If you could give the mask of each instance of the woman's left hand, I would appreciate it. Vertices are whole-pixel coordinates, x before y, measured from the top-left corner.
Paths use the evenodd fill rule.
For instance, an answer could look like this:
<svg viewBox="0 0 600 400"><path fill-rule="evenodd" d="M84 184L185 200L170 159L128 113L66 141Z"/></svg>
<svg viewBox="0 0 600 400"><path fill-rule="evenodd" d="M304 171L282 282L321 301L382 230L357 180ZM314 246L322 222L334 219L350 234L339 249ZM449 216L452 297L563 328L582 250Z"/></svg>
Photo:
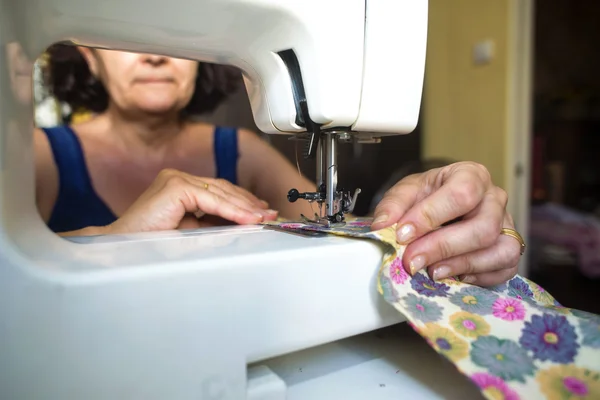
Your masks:
<svg viewBox="0 0 600 400"><path fill-rule="evenodd" d="M461 162L404 178L389 190L377 207L374 215L373 230L382 229L397 223L398 242L407 245L403 258L404 266L411 275L426 267L431 278L437 280L456 275L464 282L482 286L491 286L505 282L516 274L522 246L515 238L501 234L502 227L514 229L513 219L506 210L508 198L506 192L492 183L490 175L485 167L471 162ZM461 220L447 225L441 226L457 219Z"/></svg>

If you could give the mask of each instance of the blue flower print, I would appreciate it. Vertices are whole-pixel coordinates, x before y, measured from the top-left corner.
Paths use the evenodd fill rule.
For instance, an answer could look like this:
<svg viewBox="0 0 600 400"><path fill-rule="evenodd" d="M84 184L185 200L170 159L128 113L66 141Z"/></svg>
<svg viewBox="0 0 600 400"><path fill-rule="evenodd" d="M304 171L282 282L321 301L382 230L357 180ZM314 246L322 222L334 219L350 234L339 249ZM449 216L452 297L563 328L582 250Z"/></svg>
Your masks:
<svg viewBox="0 0 600 400"><path fill-rule="evenodd" d="M532 351L534 358L544 361L550 360L551 361L565 364L573 362L580 346L577 342L577 335L573 326L569 324L566 318L561 315L544 314L541 316L537 315L533 315L530 321L525 322L519 342L523 348Z"/></svg>
<svg viewBox="0 0 600 400"><path fill-rule="evenodd" d="M492 306L498 297L495 293L475 286L468 286L451 295L450 300L451 303L461 308L462 310L480 315L487 315L492 314L493 310Z"/></svg>
<svg viewBox="0 0 600 400"><path fill-rule="evenodd" d="M392 282L391 281L388 277L382 275L381 278L380 283L381 281L381 287L383 291L383 296L386 301L394 303L398 300L399 296L397 291L393 286Z"/></svg>
<svg viewBox="0 0 600 400"><path fill-rule="evenodd" d="M564 307L563 305L559 303L556 299L553 300L554 306L559 307Z"/></svg>
<svg viewBox="0 0 600 400"><path fill-rule="evenodd" d="M508 282L508 293L511 297L515 297L519 299L529 299L533 298L533 293L527 283L517 276Z"/></svg>
<svg viewBox="0 0 600 400"><path fill-rule="evenodd" d="M588 312L575 309L570 309L571 314L576 317L582 319L593 321L597 324L600 325L600 316Z"/></svg>
<svg viewBox="0 0 600 400"><path fill-rule="evenodd" d="M442 308L435 303L429 300L410 293L404 297L403 302L407 312L414 318L424 323L432 322L436 322L440 320L442 316Z"/></svg>
<svg viewBox="0 0 600 400"><path fill-rule="evenodd" d="M422 295L429 297L447 297L450 287L445 284L436 282L432 280L428 277L422 273L418 273L414 275L411 281L411 285L413 290Z"/></svg>
<svg viewBox="0 0 600 400"><path fill-rule="evenodd" d="M507 290L507 286L508 287L506 283L502 283L488 288L488 290L490 290L497 293L503 293Z"/></svg>
<svg viewBox="0 0 600 400"><path fill-rule="evenodd" d="M549 305L545 305L542 303L537 302L534 298L535 297L523 297L520 295L511 295L509 291L510 296L518 299L522 299L523 303L526 304L536 310L543 312L548 312L548 309L554 307Z"/></svg>
<svg viewBox="0 0 600 400"><path fill-rule="evenodd" d="M506 381L515 380L521 382L525 382L526 376L532 376L535 370L533 361L524 349L521 348L515 341L500 339L494 336L480 336L471 344L471 359L473 363L488 370L492 374Z"/></svg>
<svg viewBox="0 0 600 400"><path fill-rule="evenodd" d="M593 348L600 349L600 325L593 320L589 319L581 319L579 325L580 330L583 336L582 344Z"/></svg>

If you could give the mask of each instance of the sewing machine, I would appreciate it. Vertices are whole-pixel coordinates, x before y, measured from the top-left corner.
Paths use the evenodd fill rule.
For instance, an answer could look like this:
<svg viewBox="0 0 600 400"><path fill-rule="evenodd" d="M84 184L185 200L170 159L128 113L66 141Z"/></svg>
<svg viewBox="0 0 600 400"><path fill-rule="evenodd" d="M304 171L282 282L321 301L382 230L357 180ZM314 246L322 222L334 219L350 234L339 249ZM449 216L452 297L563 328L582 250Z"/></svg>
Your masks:
<svg viewBox="0 0 600 400"><path fill-rule="evenodd" d="M266 133L287 135L306 142L306 155L319 164L319 192L306 194L290 191L290 201L307 199L325 206L311 223L340 224L352 208L358 192L343 191L336 186L336 147L340 141L378 142L382 136L409 133L417 123L424 70L427 23L426 0L175 0L167 1L148 0L8 0L1 3L0 122L0 399L258 399L385 398L436 396L435 385L459 388L454 371L439 372L440 358L433 353L413 353L424 341L386 340L369 336L369 332L403 321L401 315L386 304L376 290L375 277L383 254L377 243L329 237L306 237L250 226L113 236L61 239L49 231L36 212L30 104L9 46L19 46L31 61L53 43L67 40L80 45L153 53L234 65L242 69L257 126ZM429 380L415 373L415 368L433 373Z"/></svg>

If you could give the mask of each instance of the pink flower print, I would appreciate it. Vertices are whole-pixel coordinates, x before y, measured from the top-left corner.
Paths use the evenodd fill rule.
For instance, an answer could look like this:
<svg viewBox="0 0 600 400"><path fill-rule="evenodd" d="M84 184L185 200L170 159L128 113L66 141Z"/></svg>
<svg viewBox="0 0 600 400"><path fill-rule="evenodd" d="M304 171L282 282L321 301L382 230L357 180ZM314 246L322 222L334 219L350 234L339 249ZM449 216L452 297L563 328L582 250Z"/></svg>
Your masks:
<svg viewBox="0 0 600 400"><path fill-rule="evenodd" d="M356 221L351 221L347 223L347 226L364 227L370 227L372 223L372 221L368 220L354 220Z"/></svg>
<svg viewBox="0 0 600 400"><path fill-rule="evenodd" d="M394 283L399 284L403 284L407 280L408 276L403 266L401 258L395 258L390 267L390 276L394 282Z"/></svg>
<svg viewBox="0 0 600 400"><path fill-rule="evenodd" d="M494 303L492 307L494 317L496 317L507 321L522 320L525 318L525 309L521 301L517 299L513 298L498 298Z"/></svg>
<svg viewBox="0 0 600 400"><path fill-rule="evenodd" d="M485 373L476 373L469 378L479 387L487 398L494 398L508 400L520 400L518 394L509 387L501 378Z"/></svg>
<svg viewBox="0 0 600 400"><path fill-rule="evenodd" d="M585 382L573 377L567 377L563 379L563 383L566 389L570 392L577 396L584 396L588 394L588 389Z"/></svg>
<svg viewBox="0 0 600 400"><path fill-rule="evenodd" d="M284 229L301 229L305 226L303 224L297 223L283 223L279 225L279 226Z"/></svg>
<svg viewBox="0 0 600 400"><path fill-rule="evenodd" d="M464 320L462 323L463 327L464 327L469 330L473 330L476 329L476 325L473 321L469 320Z"/></svg>

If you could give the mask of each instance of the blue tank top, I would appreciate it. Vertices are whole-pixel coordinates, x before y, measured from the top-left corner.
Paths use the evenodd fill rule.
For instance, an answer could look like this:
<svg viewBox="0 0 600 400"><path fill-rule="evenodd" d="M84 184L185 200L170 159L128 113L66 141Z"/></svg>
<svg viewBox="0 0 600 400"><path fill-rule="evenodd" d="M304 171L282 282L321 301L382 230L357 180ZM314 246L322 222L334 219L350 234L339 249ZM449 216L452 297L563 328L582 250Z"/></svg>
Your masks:
<svg viewBox="0 0 600 400"><path fill-rule="evenodd" d="M68 126L59 126L57 127L43 129L48 138L57 168L59 180L59 187L57 199L48 223L49 228L54 232L66 232L80 229L91 226L105 226L118 219L94 190L86 164L81 144L75 132ZM233 184L237 184L237 169L238 151L237 132L236 128L216 127L214 133L214 149L217 177L227 180Z"/></svg>

